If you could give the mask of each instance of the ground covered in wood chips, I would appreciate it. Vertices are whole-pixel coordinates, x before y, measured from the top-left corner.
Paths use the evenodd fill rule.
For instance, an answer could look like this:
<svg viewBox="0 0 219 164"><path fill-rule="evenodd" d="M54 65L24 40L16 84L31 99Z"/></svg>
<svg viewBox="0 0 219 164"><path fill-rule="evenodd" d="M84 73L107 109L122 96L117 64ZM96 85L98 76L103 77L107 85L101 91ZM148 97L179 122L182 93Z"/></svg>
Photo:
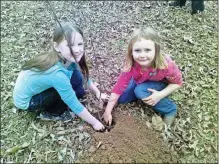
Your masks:
<svg viewBox="0 0 219 164"><path fill-rule="evenodd" d="M92 137L91 144L90 148L86 151L84 156L78 159L76 162L83 163L90 163L94 162L101 163L146 163L169 163L167 162L176 163L177 161L177 156L164 144L163 140L158 133L150 129L141 121L137 119L132 115L125 111L116 111L114 115L116 115L114 119L115 123L114 127L109 132L97 133L93 131L89 128L90 133L92 133Z"/></svg>

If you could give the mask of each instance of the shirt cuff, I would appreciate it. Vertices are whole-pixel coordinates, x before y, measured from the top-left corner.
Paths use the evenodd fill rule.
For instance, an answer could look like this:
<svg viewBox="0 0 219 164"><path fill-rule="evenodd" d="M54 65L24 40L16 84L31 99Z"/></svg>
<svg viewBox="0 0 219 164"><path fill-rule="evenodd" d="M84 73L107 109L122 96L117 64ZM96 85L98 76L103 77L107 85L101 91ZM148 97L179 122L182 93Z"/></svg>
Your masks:
<svg viewBox="0 0 219 164"><path fill-rule="evenodd" d="M122 95L123 93L120 89L114 88L113 88L111 92L119 95Z"/></svg>
<svg viewBox="0 0 219 164"><path fill-rule="evenodd" d="M89 87L91 85L92 81L93 80L88 79L87 84Z"/></svg>
<svg viewBox="0 0 219 164"><path fill-rule="evenodd" d="M70 108L73 113L78 114L82 112L84 108L85 107L81 104L79 104L75 110L74 108L74 110Z"/></svg>

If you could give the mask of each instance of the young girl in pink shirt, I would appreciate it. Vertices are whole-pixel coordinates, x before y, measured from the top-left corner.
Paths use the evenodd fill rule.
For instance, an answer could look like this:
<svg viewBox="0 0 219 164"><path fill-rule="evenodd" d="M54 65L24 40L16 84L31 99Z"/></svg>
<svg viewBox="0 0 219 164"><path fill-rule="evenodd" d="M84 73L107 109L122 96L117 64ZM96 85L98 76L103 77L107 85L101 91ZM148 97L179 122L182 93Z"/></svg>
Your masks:
<svg viewBox="0 0 219 164"><path fill-rule="evenodd" d="M153 108L155 111L160 113L163 117L163 121L170 127L173 122L177 112L176 104L166 97L181 87L183 82L182 75L179 69L173 60L168 56L160 53L160 39L157 32L156 32L151 28L146 28L144 29L139 29L134 31L132 35L128 46L128 50L124 66L122 72L119 77L117 82L114 86L110 98L103 116L106 123L109 123L110 126L112 122L112 117L111 112L116 103L127 103L135 100L140 99L145 103Z"/></svg>

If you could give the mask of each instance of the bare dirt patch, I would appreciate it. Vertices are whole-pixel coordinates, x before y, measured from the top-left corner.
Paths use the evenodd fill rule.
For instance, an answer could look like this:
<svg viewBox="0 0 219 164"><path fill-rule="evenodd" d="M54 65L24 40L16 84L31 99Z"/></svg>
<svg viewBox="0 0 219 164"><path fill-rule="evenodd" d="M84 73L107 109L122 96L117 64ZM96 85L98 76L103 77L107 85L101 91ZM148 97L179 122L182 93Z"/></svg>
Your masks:
<svg viewBox="0 0 219 164"><path fill-rule="evenodd" d="M142 162L146 163L151 162L167 163L168 162L173 163L177 162L177 158L174 153L170 151L162 140L158 133L150 129L141 121L137 119L126 111L117 111L114 115L115 124L113 128L109 132L99 133L95 132L89 127L86 129L92 134L92 139L90 148L86 152L83 157L79 158L76 162L88 162L109 163L113 163L138 162Z"/></svg>

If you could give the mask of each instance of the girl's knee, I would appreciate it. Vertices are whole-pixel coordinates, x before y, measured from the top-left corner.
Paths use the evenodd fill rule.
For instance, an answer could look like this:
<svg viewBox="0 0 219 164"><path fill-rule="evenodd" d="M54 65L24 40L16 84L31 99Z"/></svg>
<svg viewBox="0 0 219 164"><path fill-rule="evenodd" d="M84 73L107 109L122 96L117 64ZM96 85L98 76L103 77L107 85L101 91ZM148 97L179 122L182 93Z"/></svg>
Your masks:
<svg viewBox="0 0 219 164"><path fill-rule="evenodd" d="M132 93L133 94L124 94L121 96L120 97L118 101L118 103L123 104L124 104L137 100L136 96Z"/></svg>
<svg viewBox="0 0 219 164"><path fill-rule="evenodd" d="M76 95L78 99L83 98L85 95L86 94L84 90L82 88L80 91L76 91Z"/></svg>
<svg viewBox="0 0 219 164"><path fill-rule="evenodd" d="M71 82L72 86L74 87L76 85L80 85L81 84L82 86L83 82L83 77L81 73L82 72L80 72L77 70L76 70L72 73Z"/></svg>
<svg viewBox="0 0 219 164"><path fill-rule="evenodd" d="M139 86L136 86L134 91L135 95L138 99L142 99L147 97L151 95L151 92L147 90L148 88L142 85L137 85Z"/></svg>

